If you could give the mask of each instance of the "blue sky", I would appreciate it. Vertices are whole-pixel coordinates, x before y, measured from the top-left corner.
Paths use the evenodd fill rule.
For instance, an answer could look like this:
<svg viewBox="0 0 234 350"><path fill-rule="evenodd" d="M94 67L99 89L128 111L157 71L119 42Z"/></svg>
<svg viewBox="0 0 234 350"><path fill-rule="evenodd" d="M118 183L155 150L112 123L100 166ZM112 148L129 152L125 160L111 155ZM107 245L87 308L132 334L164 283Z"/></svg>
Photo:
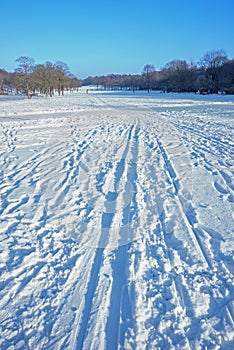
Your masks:
<svg viewBox="0 0 234 350"><path fill-rule="evenodd" d="M156 69L162 68L165 64L174 59L181 59L198 61L207 51L223 48L227 51L229 58L234 58L234 42L233 38L234 28L234 0L108 0L29 0L0 0L0 67L12 72L17 66L15 60L21 56L29 56L34 58L37 63L63 61L68 64L70 70L80 78L111 73L140 73L146 63L154 64Z"/></svg>

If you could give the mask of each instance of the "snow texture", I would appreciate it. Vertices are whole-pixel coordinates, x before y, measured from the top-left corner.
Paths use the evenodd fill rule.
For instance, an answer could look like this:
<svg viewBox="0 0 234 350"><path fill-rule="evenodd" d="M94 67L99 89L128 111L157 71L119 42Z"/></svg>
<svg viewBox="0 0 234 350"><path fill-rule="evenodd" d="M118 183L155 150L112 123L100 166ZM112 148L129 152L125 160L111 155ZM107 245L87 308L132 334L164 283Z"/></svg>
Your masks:
<svg viewBox="0 0 234 350"><path fill-rule="evenodd" d="M234 236L233 232L234 174L233 160L234 142L234 98L229 96L198 96L194 94L121 93L82 91L52 98L39 97L28 100L9 96L0 99L0 349L57 349L140 349L234 349Z"/></svg>

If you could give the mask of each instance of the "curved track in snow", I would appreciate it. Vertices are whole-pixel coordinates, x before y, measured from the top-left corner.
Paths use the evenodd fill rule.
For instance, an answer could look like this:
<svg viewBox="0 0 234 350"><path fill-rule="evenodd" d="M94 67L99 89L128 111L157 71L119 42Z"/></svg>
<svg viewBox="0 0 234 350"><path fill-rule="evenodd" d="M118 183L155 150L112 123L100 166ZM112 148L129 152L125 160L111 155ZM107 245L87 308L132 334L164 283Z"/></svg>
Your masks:
<svg viewBox="0 0 234 350"><path fill-rule="evenodd" d="M0 109L0 349L35 349L228 349L234 347L234 265L233 204L234 200L233 161L234 150L233 133L234 103L201 99L184 99L147 96L114 96L106 94L87 94L79 93L59 98L27 101L1 102Z"/></svg>

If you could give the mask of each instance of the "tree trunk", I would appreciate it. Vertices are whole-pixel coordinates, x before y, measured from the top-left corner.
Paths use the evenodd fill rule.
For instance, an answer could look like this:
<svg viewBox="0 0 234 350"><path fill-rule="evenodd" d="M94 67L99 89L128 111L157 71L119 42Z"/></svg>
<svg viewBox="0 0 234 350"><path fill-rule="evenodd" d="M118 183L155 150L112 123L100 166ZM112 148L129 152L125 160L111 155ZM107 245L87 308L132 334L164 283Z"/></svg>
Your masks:
<svg viewBox="0 0 234 350"><path fill-rule="evenodd" d="M31 99L31 95L30 90L28 87L27 92L28 99Z"/></svg>
<svg viewBox="0 0 234 350"><path fill-rule="evenodd" d="M50 97L54 96L53 95L53 87L51 85L49 91L50 93Z"/></svg>

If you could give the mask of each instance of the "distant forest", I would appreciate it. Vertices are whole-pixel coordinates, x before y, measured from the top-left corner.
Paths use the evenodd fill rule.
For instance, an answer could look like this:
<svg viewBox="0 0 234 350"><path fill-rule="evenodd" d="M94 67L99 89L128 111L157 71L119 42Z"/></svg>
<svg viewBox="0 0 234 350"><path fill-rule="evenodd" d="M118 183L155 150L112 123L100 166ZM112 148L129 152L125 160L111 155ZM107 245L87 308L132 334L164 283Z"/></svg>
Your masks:
<svg viewBox="0 0 234 350"><path fill-rule="evenodd" d="M214 50L206 53L196 65L194 62L189 63L184 60L173 60L165 65L160 71L156 71L154 65L150 64L145 65L141 74L133 75L127 75L111 74L104 76L88 77L82 81L82 85L96 85L97 88L101 86L107 89L123 89L142 90L160 90L166 92L195 92L199 91L201 94L210 93L219 93L234 94L234 59L230 60L228 58L225 50L221 49L222 50Z"/></svg>
<svg viewBox="0 0 234 350"><path fill-rule="evenodd" d="M199 91L201 94L221 92L227 94L234 94L234 59L229 60L225 50L221 49L211 51L206 53L196 65L194 62L189 63L184 60L174 60L168 63L161 70L157 71L153 64L146 64L140 74L133 75L129 74L112 74L101 76L90 77L80 80L71 73L66 63L58 61L54 64L50 62L35 65L34 59L30 57L22 56L16 60L18 66L13 73L8 72L4 69L0 69L0 94L6 94L14 90L18 93L25 94L30 98L38 92L53 97L55 90L59 95L63 95L65 90L71 90L76 89L82 86L94 85L98 88L111 89L142 90L160 90L166 92L195 92Z"/></svg>

